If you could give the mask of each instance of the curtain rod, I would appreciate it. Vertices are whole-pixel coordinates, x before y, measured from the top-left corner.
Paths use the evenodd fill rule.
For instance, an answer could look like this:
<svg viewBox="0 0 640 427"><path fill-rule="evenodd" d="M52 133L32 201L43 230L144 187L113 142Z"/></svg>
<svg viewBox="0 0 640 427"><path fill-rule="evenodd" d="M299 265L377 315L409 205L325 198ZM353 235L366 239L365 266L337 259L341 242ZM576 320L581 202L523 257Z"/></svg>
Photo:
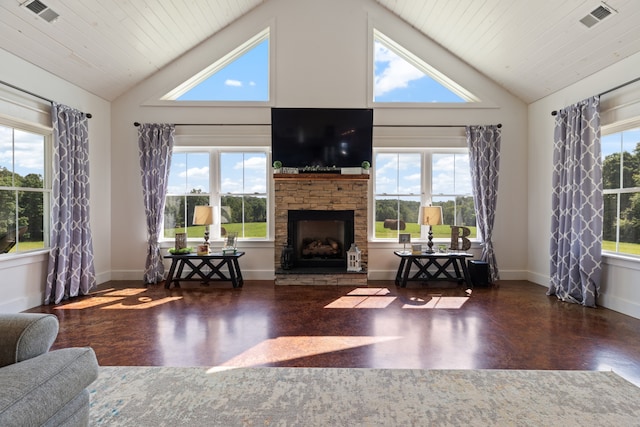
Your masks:
<svg viewBox="0 0 640 427"><path fill-rule="evenodd" d="M385 127L402 128L406 127L417 128L427 127L446 128L466 127L470 125L373 125L373 127ZM496 126L501 129L502 125L503 124L498 124Z"/></svg>
<svg viewBox="0 0 640 427"><path fill-rule="evenodd" d="M175 123L174 126L270 126L270 124L254 123ZM142 124L139 122L135 122L132 124L136 127L138 127Z"/></svg>
<svg viewBox="0 0 640 427"><path fill-rule="evenodd" d="M27 94L34 97L50 103L51 103L55 102L52 100L39 95L11 84L4 81L0 80L0 83L4 85ZM91 113L87 113L85 114L87 118L92 118L92 114Z"/></svg>
<svg viewBox="0 0 640 427"><path fill-rule="evenodd" d="M251 124L235 124L231 123L227 124L223 123L214 123L210 124L202 123L195 123L193 124L174 124L174 126L269 126L272 124L261 124L257 123ZM373 127L395 127L399 128L406 127L444 127L448 128L459 127L465 127L468 125L373 125ZM134 122L134 127L138 127L142 124L138 122ZM503 124L498 124L497 127L501 128Z"/></svg>
<svg viewBox="0 0 640 427"><path fill-rule="evenodd" d="M636 78L619 85L600 93L596 96L602 96L629 85L634 83L640 81L640 77ZM557 115L558 112L559 111L555 110L551 112L552 117L553 116Z"/></svg>

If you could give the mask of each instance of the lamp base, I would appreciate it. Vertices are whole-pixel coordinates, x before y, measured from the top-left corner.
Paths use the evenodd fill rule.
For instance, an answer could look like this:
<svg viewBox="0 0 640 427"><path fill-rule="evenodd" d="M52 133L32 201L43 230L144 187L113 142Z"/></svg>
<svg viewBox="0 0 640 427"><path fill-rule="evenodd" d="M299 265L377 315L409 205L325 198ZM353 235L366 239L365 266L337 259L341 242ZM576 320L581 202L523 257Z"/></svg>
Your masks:
<svg viewBox="0 0 640 427"><path fill-rule="evenodd" d="M436 253L435 252L433 249L433 244L434 246L432 239L433 239L432 226L429 226L428 239L427 245L428 247L425 253L430 254Z"/></svg>

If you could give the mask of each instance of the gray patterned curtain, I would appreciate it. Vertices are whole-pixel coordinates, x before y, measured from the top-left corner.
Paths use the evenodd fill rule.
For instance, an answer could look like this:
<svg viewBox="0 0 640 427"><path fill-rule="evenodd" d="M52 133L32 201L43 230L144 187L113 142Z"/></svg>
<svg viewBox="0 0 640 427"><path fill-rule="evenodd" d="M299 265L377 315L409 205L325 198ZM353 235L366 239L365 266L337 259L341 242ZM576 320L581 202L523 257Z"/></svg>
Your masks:
<svg viewBox="0 0 640 427"><path fill-rule="evenodd" d="M603 211L602 162L601 153L599 103L599 97L593 97L559 111L555 120L552 190L551 259L550 267L551 279L548 295L556 295L560 300L595 307L600 284Z"/></svg>
<svg viewBox="0 0 640 427"><path fill-rule="evenodd" d="M470 159L470 165L476 217L476 224L483 239L481 260L487 262L489 269L489 278L492 283L499 279L499 272L492 241L492 235L498 191L498 183L500 152L501 129L496 125L489 126L466 126L466 133Z"/></svg>
<svg viewBox="0 0 640 427"><path fill-rule="evenodd" d="M96 284L92 238L89 222L89 156L88 119L84 113L63 105L52 102L53 147L54 166L52 187L50 249L44 304L57 303L70 297L87 294Z"/></svg>
<svg viewBox="0 0 640 427"><path fill-rule="evenodd" d="M175 126L168 124L141 124L138 129L139 156L141 171L144 202L148 235L148 250L143 280L145 284L158 283L164 279L164 266L158 241L161 228L170 167L171 158L174 141Z"/></svg>

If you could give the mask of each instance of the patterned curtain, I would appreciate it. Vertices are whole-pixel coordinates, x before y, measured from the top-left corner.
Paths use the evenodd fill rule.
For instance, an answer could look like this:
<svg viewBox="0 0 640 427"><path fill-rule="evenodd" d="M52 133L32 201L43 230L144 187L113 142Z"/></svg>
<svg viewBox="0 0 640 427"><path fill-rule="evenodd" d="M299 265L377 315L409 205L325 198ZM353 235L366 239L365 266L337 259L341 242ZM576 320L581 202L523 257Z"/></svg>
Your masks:
<svg viewBox="0 0 640 427"><path fill-rule="evenodd" d="M475 205L476 223L483 240L481 259L488 264L490 281L493 282L499 279L499 272L492 242L492 235L498 191L498 183L500 152L501 129L496 125L489 126L466 126L467 143L469 150L472 185Z"/></svg>
<svg viewBox="0 0 640 427"><path fill-rule="evenodd" d="M50 249L45 295L45 304L59 303L64 299L80 295L86 295L96 284L92 238L89 222L89 156L88 119L84 113L56 103L52 103L53 147L54 163L52 187Z"/></svg>
<svg viewBox="0 0 640 427"><path fill-rule="evenodd" d="M601 274L601 260L603 209L602 167L600 133L599 97L593 97L559 111L555 120L552 192L551 269L551 282L547 295L556 295L560 300L595 307L598 294Z"/></svg>
<svg viewBox="0 0 640 427"><path fill-rule="evenodd" d="M143 280L145 284L157 283L164 280L164 266L158 241L161 228L170 167L171 158L174 141L175 126L167 124L141 124L138 129L139 158L141 170L143 193L148 235L148 250Z"/></svg>

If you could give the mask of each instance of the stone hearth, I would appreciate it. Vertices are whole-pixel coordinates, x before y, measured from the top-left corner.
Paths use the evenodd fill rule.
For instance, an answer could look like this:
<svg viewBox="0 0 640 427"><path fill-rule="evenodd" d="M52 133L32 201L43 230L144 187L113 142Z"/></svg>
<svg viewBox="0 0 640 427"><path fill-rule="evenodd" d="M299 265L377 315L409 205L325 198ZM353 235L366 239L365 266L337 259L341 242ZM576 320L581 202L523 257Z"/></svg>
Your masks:
<svg viewBox="0 0 640 427"><path fill-rule="evenodd" d="M367 284L366 266L368 260L367 237L368 197L369 175L304 174L278 174L274 176L275 206L275 285L351 285L362 286ZM288 210L354 210L354 240L361 252L363 271L358 273L343 271L320 271L311 269L291 270L281 270L280 260L283 248L287 242Z"/></svg>

